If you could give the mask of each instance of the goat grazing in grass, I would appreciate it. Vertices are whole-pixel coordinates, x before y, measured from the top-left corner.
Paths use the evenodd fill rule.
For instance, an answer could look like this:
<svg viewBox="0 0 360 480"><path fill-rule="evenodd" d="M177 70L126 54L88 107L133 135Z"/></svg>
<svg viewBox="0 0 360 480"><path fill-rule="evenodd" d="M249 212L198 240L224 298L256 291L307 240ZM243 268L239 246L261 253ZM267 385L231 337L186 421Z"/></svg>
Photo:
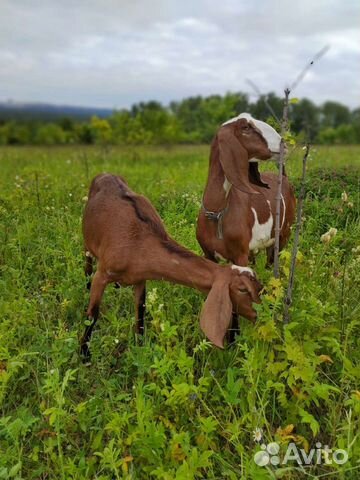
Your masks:
<svg viewBox="0 0 360 480"><path fill-rule="evenodd" d="M87 326L81 341L81 351L85 356L89 355L88 343L99 314L99 308L105 287L111 282L134 286L137 333L144 333L145 289L146 280L164 280L195 288L207 295L200 317L200 326L209 340L219 347L223 348L223 341L232 317L233 311L252 321L256 320L256 313L251 303L259 303L259 292L261 287L251 269L218 265L191 252L174 241L167 233L159 216L154 208L146 198L133 192L121 177L109 174L101 174L93 179L84 213L83 222L84 245L86 250L86 275L91 275L93 257L97 259L97 269L91 284L90 299L87 315L91 323Z"/></svg>
<svg viewBox="0 0 360 480"><path fill-rule="evenodd" d="M270 125L252 118L249 114L243 114L224 123L212 142L208 177L197 225L197 239L207 258L213 260L225 259L238 266L247 266L251 255L266 247L268 263L272 263L274 252L274 222L276 211L277 174L267 172L260 175L257 161L266 160L279 154L281 137ZM296 200L292 188L284 172L282 184L282 202L280 216L281 221L280 242L281 250L289 239L292 224L294 220Z"/></svg>

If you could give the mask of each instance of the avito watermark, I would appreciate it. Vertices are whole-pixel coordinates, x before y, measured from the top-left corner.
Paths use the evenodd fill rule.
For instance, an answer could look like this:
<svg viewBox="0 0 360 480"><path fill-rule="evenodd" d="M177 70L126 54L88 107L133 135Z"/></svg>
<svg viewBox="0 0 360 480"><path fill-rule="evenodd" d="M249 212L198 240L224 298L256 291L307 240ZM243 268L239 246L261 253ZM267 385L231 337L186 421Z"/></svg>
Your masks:
<svg viewBox="0 0 360 480"><path fill-rule="evenodd" d="M299 448L297 446L294 442L289 443L286 451L282 459L280 456L280 445L274 441L268 444L260 444L261 450L255 453L254 458L255 463L259 466L266 466L270 464L274 466L281 465L285 465L289 462L294 461L299 465L324 464L330 465L334 463L340 466L348 461L348 453L342 449L331 450L328 445L321 446L323 445L319 442L315 443L315 447L306 452L305 449Z"/></svg>

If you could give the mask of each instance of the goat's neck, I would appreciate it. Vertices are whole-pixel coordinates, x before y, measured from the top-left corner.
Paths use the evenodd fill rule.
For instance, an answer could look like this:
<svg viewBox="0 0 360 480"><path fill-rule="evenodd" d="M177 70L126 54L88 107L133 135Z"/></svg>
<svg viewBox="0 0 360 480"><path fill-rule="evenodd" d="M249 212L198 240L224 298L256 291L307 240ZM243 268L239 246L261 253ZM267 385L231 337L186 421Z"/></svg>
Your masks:
<svg viewBox="0 0 360 480"><path fill-rule="evenodd" d="M188 254L185 254L171 251L163 245L159 245L155 254L151 255L151 260L149 257L149 274L152 279L164 280L194 288L205 293L209 292L214 282L217 275L221 273L224 268L226 268L194 254L184 249Z"/></svg>
<svg viewBox="0 0 360 480"><path fill-rule="evenodd" d="M218 212L226 208L227 202L227 198L229 194L231 188L231 184L227 180L219 160L218 158L210 160L209 171L207 182L204 193L203 199L203 203L205 208L210 211Z"/></svg>

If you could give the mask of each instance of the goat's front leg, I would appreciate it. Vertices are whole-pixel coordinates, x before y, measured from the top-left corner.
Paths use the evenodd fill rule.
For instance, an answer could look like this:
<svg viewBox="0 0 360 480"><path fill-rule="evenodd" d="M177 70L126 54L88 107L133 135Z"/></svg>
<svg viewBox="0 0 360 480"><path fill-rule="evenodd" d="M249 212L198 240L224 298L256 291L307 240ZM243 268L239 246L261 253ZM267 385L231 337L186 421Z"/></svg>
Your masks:
<svg viewBox="0 0 360 480"><path fill-rule="evenodd" d="M233 311L232 316L232 318L230 330L228 333L228 338L229 344L234 344L236 335L239 334L240 330L239 325L239 317L237 313ZM249 257L250 253L248 250L246 253L242 253L237 255L234 259L234 265L243 267L247 267L249 262Z"/></svg>
<svg viewBox="0 0 360 480"><path fill-rule="evenodd" d="M238 314L234 312L232 314L232 318L230 328L228 334L228 340L230 345L235 343L235 338L236 334L238 334L240 330L239 329L239 321Z"/></svg>
<svg viewBox="0 0 360 480"><path fill-rule="evenodd" d="M91 285L90 296L90 300L87 312L87 317L89 321L90 319L90 324L86 326L84 333L80 341L80 350L82 355L87 358L90 358L90 352L88 343L89 343L93 329L97 321L99 314L99 310L102 297L106 286L108 282L107 278L101 271L97 270L95 274Z"/></svg>
<svg viewBox="0 0 360 480"><path fill-rule="evenodd" d="M137 334L144 335L144 321L146 306L146 282L142 282L134 286L135 309L136 323L135 330Z"/></svg>

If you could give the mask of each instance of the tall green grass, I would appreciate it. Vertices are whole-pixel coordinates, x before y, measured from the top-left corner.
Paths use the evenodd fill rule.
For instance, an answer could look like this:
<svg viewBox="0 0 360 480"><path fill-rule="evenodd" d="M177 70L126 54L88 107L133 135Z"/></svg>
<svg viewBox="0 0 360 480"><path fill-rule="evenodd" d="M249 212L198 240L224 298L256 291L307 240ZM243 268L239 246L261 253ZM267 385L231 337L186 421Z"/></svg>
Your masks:
<svg viewBox="0 0 360 480"><path fill-rule="evenodd" d="M360 198L360 149L356 147L314 148L309 162L308 189L290 325L283 327L280 311L290 262L291 243L281 256L282 282L272 279L272 272L265 269L265 255L258 256L255 268L265 287L256 327L243 320L236 345L221 352L207 343L199 329L198 315L204 298L195 290L159 282L149 282L146 334L141 345L132 333L134 313L131 289L107 289L102 306L102 313L91 343L92 366L83 365L78 355L78 338L83 331L88 298L83 271L81 217L90 179L103 170L123 175L133 189L148 196L160 213L169 232L182 244L201 254L195 238L195 224L207 171L208 147L102 149L69 147L65 148L1 148L0 154L0 479L185 479L199 478L220 479L314 478L355 479L360 476L360 367ZM253 456L261 448L253 438L254 429L262 429L262 443L279 442L282 458L289 442L295 440L300 448L309 449L317 443L347 450L350 459L343 466L322 464L302 467L291 461L286 465L258 467ZM297 189L302 151L293 152L286 168ZM319 237L333 226L338 234L328 243L322 243ZM340 199L345 190L348 200Z"/></svg>

